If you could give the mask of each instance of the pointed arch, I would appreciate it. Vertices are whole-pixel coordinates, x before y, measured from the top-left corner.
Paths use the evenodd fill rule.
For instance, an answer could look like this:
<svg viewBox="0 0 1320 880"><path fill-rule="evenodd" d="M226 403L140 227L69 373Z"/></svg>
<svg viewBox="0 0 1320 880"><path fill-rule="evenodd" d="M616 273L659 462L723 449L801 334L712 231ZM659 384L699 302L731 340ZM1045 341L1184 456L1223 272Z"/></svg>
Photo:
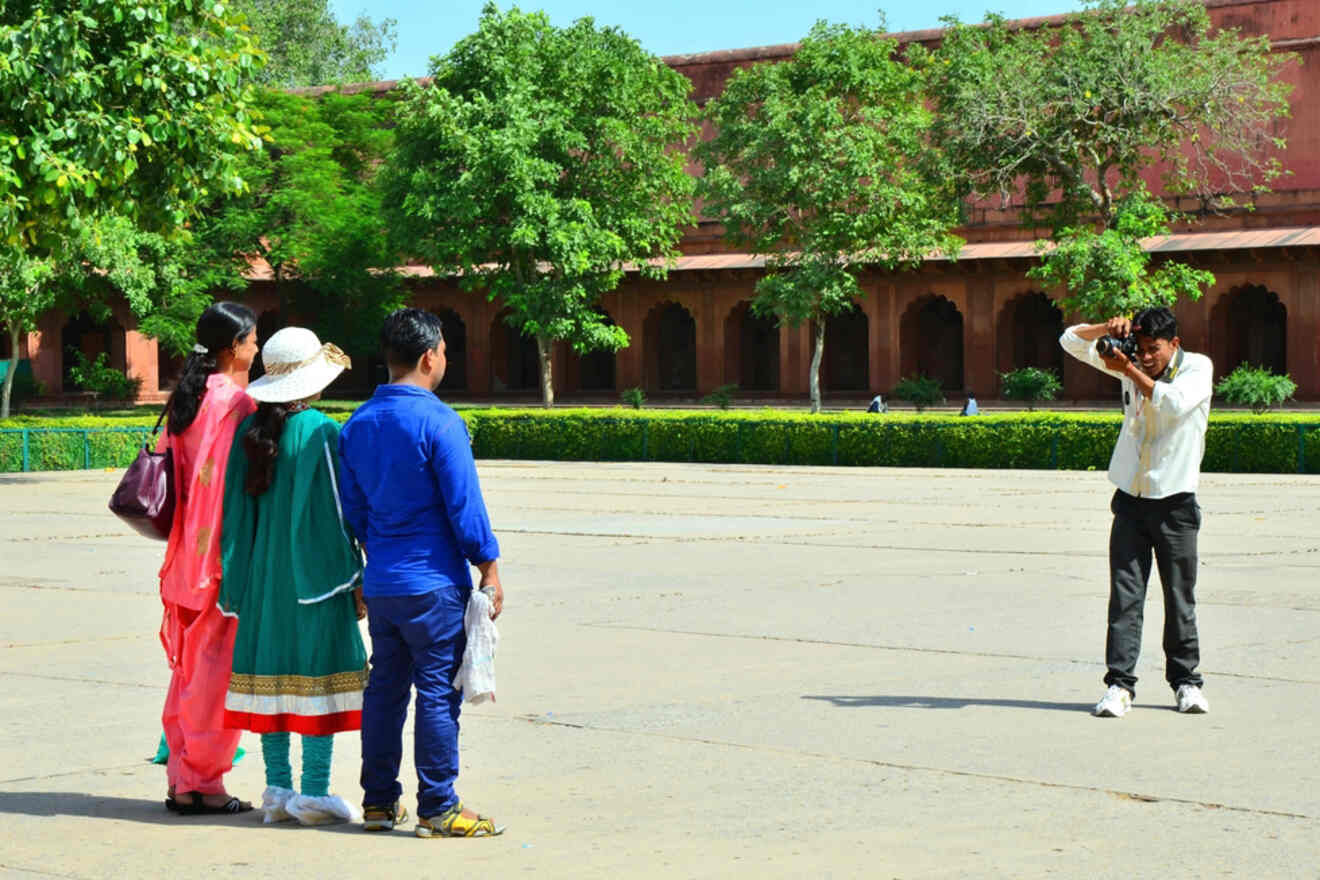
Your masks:
<svg viewBox="0 0 1320 880"><path fill-rule="evenodd" d="M1261 285L1248 284L1236 287L1220 297L1212 309L1211 322L1213 330L1212 348L1218 371L1226 374L1242 364L1263 367L1281 375L1287 372L1287 309L1275 292Z"/></svg>
<svg viewBox="0 0 1320 880"><path fill-rule="evenodd" d="M826 317L824 352L820 378L822 390L830 392L843 391L869 391L869 317L855 302L848 311Z"/></svg>
<svg viewBox="0 0 1320 880"><path fill-rule="evenodd" d="M467 365L467 331L466 324L458 312L450 308L442 307L435 312L441 320L443 337L445 342L446 368L445 374L437 390L442 393L447 392L464 391L468 390Z"/></svg>
<svg viewBox="0 0 1320 880"><path fill-rule="evenodd" d="M772 316L759 316L750 311L750 301L739 301L731 310L724 321L725 383L736 384L742 391L778 391L780 386L780 342L781 330L777 320Z"/></svg>
<svg viewBox="0 0 1320 880"><path fill-rule="evenodd" d="M536 341L533 337L523 334L506 320L513 312L507 308L500 311L493 320L490 327L491 391L532 391L538 387L539 373L539 362Z"/></svg>
<svg viewBox="0 0 1320 880"><path fill-rule="evenodd" d="M900 322L901 376L906 377L919 373L939 379L944 392L964 390L964 319L956 304L947 297L927 293L913 301L906 309Z"/></svg>
<svg viewBox="0 0 1320 880"><path fill-rule="evenodd" d="M1065 360L1064 353L1058 341L1064 329L1062 312L1044 292L1036 291L1021 294L1007 301L1001 309L997 321L999 355L997 362L999 369L1004 372L1029 367L1054 370L1061 378Z"/></svg>
<svg viewBox="0 0 1320 880"><path fill-rule="evenodd" d="M697 339L695 318L683 305L673 301L664 301L652 308L644 320L645 370L645 388L654 391L695 391L697 384Z"/></svg>
<svg viewBox="0 0 1320 880"><path fill-rule="evenodd" d="M63 391L87 390L74 383L71 372L78 364L78 354L89 363L96 360L101 354L106 354L106 364L113 369L126 372L126 330L113 316L97 321L85 310L69 318L61 328L61 377Z"/></svg>
<svg viewBox="0 0 1320 880"><path fill-rule="evenodd" d="M593 350L581 355L569 348L568 352L566 386L582 392L600 392L617 390L617 352L610 350ZM616 322L612 315L602 307L595 310L603 323L609 326L616 326Z"/></svg>

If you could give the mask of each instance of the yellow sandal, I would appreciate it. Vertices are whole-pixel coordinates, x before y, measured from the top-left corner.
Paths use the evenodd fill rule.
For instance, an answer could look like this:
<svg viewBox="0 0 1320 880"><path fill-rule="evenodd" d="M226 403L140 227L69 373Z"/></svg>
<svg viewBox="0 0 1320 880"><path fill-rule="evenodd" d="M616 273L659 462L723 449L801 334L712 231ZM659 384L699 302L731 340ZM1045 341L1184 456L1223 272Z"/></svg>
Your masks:
<svg viewBox="0 0 1320 880"><path fill-rule="evenodd" d="M505 827L496 825L490 818L478 815L474 818L463 815L463 806L460 802L438 817L431 818L419 817L415 830L416 836L421 838L444 837L480 837L497 836L504 833Z"/></svg>

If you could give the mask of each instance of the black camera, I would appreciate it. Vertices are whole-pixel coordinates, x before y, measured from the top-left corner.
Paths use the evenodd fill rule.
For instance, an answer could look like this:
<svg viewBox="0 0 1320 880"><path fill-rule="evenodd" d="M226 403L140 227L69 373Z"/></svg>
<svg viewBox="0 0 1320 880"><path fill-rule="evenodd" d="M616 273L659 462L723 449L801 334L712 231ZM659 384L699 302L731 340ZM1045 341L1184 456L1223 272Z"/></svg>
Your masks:
<svg viewBox="0 0 1320 880"><path fill-rule="evenodd" d="M1102 356L1111 356L1116 351L1125 355L1129 361L1137 362L1138 348L1135 334L1131 334L1121 338L1108 335L1102 336L1096 340L1096 350Z"/></svg>

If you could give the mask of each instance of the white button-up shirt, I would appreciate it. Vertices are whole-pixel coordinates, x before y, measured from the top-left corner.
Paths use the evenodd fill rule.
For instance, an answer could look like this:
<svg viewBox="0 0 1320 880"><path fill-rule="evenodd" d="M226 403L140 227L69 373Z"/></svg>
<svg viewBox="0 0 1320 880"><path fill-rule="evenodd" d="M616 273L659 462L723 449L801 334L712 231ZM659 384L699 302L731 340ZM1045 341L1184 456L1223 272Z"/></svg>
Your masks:
<svg viewBox="0 0 1320 880"><path fill-rule="evenodd" d="M1197 490L1212 391L1213 364L1205 355L1182 351L1180 363L1177 352L1164 375L1156 383L1151 398L1147 399L1130 379L1108 368L1095 349L1095 341L1083 339L1076 332L1077 327L1069 327L1060 338L1060 344L1066 352L1079 360L1120 379L1123 393L1123 425L1112 454L1108 472L1110 481L1119 489L1135 497L1156 499Z"/></svg>

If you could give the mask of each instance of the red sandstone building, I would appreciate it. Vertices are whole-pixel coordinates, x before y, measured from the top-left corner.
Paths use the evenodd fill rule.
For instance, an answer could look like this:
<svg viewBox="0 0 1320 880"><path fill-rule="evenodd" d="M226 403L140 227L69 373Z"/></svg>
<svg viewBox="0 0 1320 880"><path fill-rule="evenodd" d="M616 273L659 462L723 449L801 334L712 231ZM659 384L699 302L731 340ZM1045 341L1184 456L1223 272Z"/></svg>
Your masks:
<svg viewBox="0 0 1320 880"><path fill-rule="evenodd" d="M1221 375L1244 361L1292 374L1301 400L1320 400L1320 148L1320 4L1312 0L1205 0L1216 25L1269 36L1276 50L1299 53L1302 62L1285 73L1294 86L1284 162L1290 172L1250 212L1215 218L1150 243L1151 249L1212 270L1217 280L1200 301L1177 306L1185 346L1211 355ZM934 259L915 271L871 274L861 280L865 295L852 313L828 320L821 386L828 400L851 402L891 388L900 378L920 372L939 377L951 398L974 389L983 400L998 396L998 373L1020 366L1056 367L1063 375L1066 399L1106 399L1113 393L1102 376L1068 361L1056 343L1065 318L1025 272L1034 262L1033 237L1008 213L977 210L959 232L968 242L957 263ZM615 354L576 355L561 345L554 362L555 387L561 399L616 399L619 390L640 386L652 397L692 398L727 383L739 386L739 397L805 398L812 328L780 328L747 312L762 260L729 250L712 224L701 224L685 237L676 269L661 283L631 276L601 304L631 338L631 346ZM501 306L419 269L412 272L413 303L442 314L451 362L443 391L446 397L529 399L537 392L536 344L505 325ZM120 306L109 324L94 325L86 315L52 315L20 343L36 377L52 395L73 390L66 379L72 351L109 352L111 363L142 379L142 397L154 400L170 380L172 364L158 360L155 341L140 335L126 306ZM698 104L717 94L733 69L749 63L787 58L793 45L670 57L666 62L691 79ZM282 324L275 285L255 269L246 301L262 314L262 339ZM380 379L379 364L353 373L339 393L364 392ZM897 35L903 42L936 42L938 30ZM387 82L358 88L385 90Z"/></svg>

